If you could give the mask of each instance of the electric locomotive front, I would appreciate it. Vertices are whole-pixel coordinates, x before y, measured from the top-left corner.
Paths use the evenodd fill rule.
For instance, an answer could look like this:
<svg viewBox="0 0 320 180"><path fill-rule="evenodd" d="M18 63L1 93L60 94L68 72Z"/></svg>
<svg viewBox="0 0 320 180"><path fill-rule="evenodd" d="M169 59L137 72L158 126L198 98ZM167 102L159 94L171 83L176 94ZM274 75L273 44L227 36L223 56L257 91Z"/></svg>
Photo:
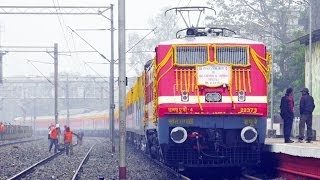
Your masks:
<svg viewBox="0 0 320 180"><path fill-rule="evenodd" d="M152 148L153 154L170 166L179 168L188 167L208 167L245 166L254 165L260 162L260 150L264 142L266 130L267 102L267 85L269 80L270 58L263 43L245 39L223 36L225 28L221 28L221 33L215 33L217 28L212 28L211 34L207 30L192 28L193 34L188 30L185 38L160 43L156 49L156 58L153 64L153 91L154 123L156 124L157 140L159 148L157 153L157 142Z"/></svg>

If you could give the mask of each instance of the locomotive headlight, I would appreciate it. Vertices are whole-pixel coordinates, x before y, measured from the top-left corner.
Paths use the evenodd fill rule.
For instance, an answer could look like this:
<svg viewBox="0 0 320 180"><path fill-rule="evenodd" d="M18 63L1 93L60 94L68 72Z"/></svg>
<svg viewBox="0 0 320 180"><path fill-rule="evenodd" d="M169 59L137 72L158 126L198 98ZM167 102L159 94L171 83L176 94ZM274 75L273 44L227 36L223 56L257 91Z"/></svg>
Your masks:
<svg viewBox="0 0 320 180"><path fill-rule="evenodd" d="M171 138L174 142L179 144L185 142L185 141L187 138L187 132L185 128L181 127L176 127L172 129L170 135Z"/></svg>
<svg viewBox="0 0 320 180"><path fill-rule="evenodd" d="M240 102L244 102L246 99L246 95L245 91L241 90L238 92L238 101Z"/></svg>
<svg viewBox="0 0 320 180"><path fill-rule="evenodd" d="M184 102L188 102L189 100L189 94L186 90L182 90L181 95L181 101Z"/></svg>
<svg viewBox="0 0 320 180"><path fill-rule="evenodd" d="M221 102L222 98L221 94L216 92L212 93L207 93L205 96L206 103L207 102Z"/></svg>
<svg viewBox="0 0 320 180"><path fill-rule="evenodd" d="M197 32L198 31L194 28L188 28L186 32L186 35L189 36L195 36Z"/></svg>
<svg viewBox="0 0 320 180"><path fill-rule="evenodd" d="M241 138L244 142L249 143L250 143L254 142L257 138L258 134L255 128L254 128L250 126L248 126L244 127L241 131Z"/></svg>

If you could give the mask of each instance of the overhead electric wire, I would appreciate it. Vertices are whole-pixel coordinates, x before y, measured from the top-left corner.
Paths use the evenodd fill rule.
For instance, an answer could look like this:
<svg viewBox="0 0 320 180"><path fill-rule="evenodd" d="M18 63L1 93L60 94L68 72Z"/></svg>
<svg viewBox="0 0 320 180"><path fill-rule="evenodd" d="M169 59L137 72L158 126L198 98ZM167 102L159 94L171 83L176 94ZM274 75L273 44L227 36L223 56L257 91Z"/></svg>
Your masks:
<svg viewBox="0 0 320 180"><path fill-rule="evenodd" d="M156 31L158 27L157 25L156 27L155 27L146 35L142 38L128 50L125 52L127 53L139 44L148 36L153 32L156 34L157 33ZM129 72L133 70L137 71L138 70L136 66L135 68L136 65L141 64L140 60L139 62L135 62L135 64L127 69L128 73ZM178 4L177 5L178 7L181 2L181 0L179 0ZM170 22L173 16L173 14L168 21L169 22ZM119 61L117 60L119 59L115 60L115 62ZM170 32L169 30L168 32Z"/></svg>
<svg viewBox="0 0 320 180"><path fill-rule="evenodd" d="M33 62L45 64L53 64L55 63L45 62L32 60L26 60L29 62Z"/></svg>
<svg viewBox="0 0 320 180"><path fill-rule="evenodd" d="M105 78L92 68L89 64L85 62L86 65L100 77L106 82L107 82L109 81L105 80Z"/></svg>
<svg viewBox="0 0 320 180"><path fill-rule="evenodd" d="M72 64L78 64L78 66L80 72L81 69L79 68L80 66L80 64L77 60L76 63L72 63L74 62L74 58L71 52L71 50L67 36L65 32L65 27L67 27L67 26L64 20L63 15L59 14L58 14L57 15L60 25L61 29L63 33L64 39L66 43L67 47L69 51L69 55L71 56L71 62L69 61L66 62L69 64L69 67L73 67L74 69L74 65ZM56 0L57 5L59 6L57 7L55 3L55 0L52 0L53 3L57 14L59 9L59 12L61 12L60 9L61 5L60 7L59 0ZM58 8L58 10L56 9Z"/></svg>
<svg viewBox="0 0 320 180"><path fill-rule="evenodd" d="M30 60L27 60L27 62L31 64L44 78L51 84L54 85L54 83L41 72Z"/></svg>
<svg viewBox="0 0 320 180"><path fill-rule="evenodd" d="M173 26L171 30L173 30L173 28L175 28L177 24L178 20L179 21L181 17L182 16L178 17L179 18L175 21L174 22ZM189 1L186 6L189 6L191 2L191 0L189 0ZM173 17L173 15L172 15L169 20L170 22ZM181 2L181 0L180 0L177 6L179 6L179 5ZM171 31L166 31L169 32ZM189 20L190 20L190 19L189 18ZM169 35L169 34L168 33L168 35Z"/></svg>
<svg viewBox="0 0 320 180"><path fill-rule="evenodd" d="M60 16L58 13L57 15L59 22L64 38L65 41L69 51L71 51L70 48L68 41L66 37L65 31L63 27L62 21L64 21L63 18L62 14L60 18ZM56 12L59 13L60 9L59 1L57 0L58 8L57 7L55 3L55 0L52 0L54 7Z"/></svg>
<svg viewBox="0 0 320 180"><path fill-rule="evenodd" d="M127 53L131 50L141 42L148 36L153 32L154 32L154 30L158 27L156 27L153 29L147 34L142 38L135 44L129 49L125 52Z"/></svg>
<svg viewBox="0 0 320 180"><path fill-rule="evenodd" d="M109 62L111 61L108 59L101 53L93 46L81 36L74 30L70 27L68 25L68 28L80 38L88 45L100 55L101 57Z"/></svg>
<svg viewBox="0 0 320 180"><path fill-rule="evenodd" d="M88 72L84 61L80 58L79 57L77 52L75 55L76 59L80 60L79 59L83 62L80 64L79 62L80 66L80 69L86 71L84 72ZM75 50L76 49L76 45L74 37L74 35L71 31L71 36L73 44L73 49Z"/></svg>

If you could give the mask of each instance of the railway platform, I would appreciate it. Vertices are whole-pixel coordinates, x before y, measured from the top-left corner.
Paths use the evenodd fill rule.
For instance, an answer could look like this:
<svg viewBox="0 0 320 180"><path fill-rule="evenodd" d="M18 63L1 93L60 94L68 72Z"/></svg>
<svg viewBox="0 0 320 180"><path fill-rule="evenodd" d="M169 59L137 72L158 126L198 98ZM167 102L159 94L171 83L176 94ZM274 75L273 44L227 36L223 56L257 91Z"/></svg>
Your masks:
<svg viewBox="0 0 320 180"><path fill-rule="evenodd" d="M284 143L284 138L267 138L266 141L262 158L263 167L276 173L278 177L283 177L286 179L320 179L320 173L319 169L320 165L320 141L312 141L312 143L305 143L307 142L299 143L297 139L292 139L296 142L292 143Z"/></svg>

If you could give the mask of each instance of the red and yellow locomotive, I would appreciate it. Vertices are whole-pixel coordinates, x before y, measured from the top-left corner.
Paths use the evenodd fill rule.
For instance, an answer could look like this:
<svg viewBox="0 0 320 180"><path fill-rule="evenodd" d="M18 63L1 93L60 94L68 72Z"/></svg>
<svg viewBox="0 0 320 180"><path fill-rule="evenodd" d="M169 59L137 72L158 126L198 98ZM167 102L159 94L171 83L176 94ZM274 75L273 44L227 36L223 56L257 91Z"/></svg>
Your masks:
<svg viewBox="0 0 320 180"><path fill-rule="evenodd" d="M143 75L139 77L136 83L127 95L127 123L129 139L133 139L136 144L151 154L151 156L164 162L170 166L179 168L190 167L225 167L254 165L260 162L260 150L265 141L267 110L267 85L269 81L270 73L271 58L263 43L251 40L234 37L227 37L225 33L234 31L224 28L187 28L185 37L160 43L156 48L156 56L154 60L146 64Z"/></svg>

